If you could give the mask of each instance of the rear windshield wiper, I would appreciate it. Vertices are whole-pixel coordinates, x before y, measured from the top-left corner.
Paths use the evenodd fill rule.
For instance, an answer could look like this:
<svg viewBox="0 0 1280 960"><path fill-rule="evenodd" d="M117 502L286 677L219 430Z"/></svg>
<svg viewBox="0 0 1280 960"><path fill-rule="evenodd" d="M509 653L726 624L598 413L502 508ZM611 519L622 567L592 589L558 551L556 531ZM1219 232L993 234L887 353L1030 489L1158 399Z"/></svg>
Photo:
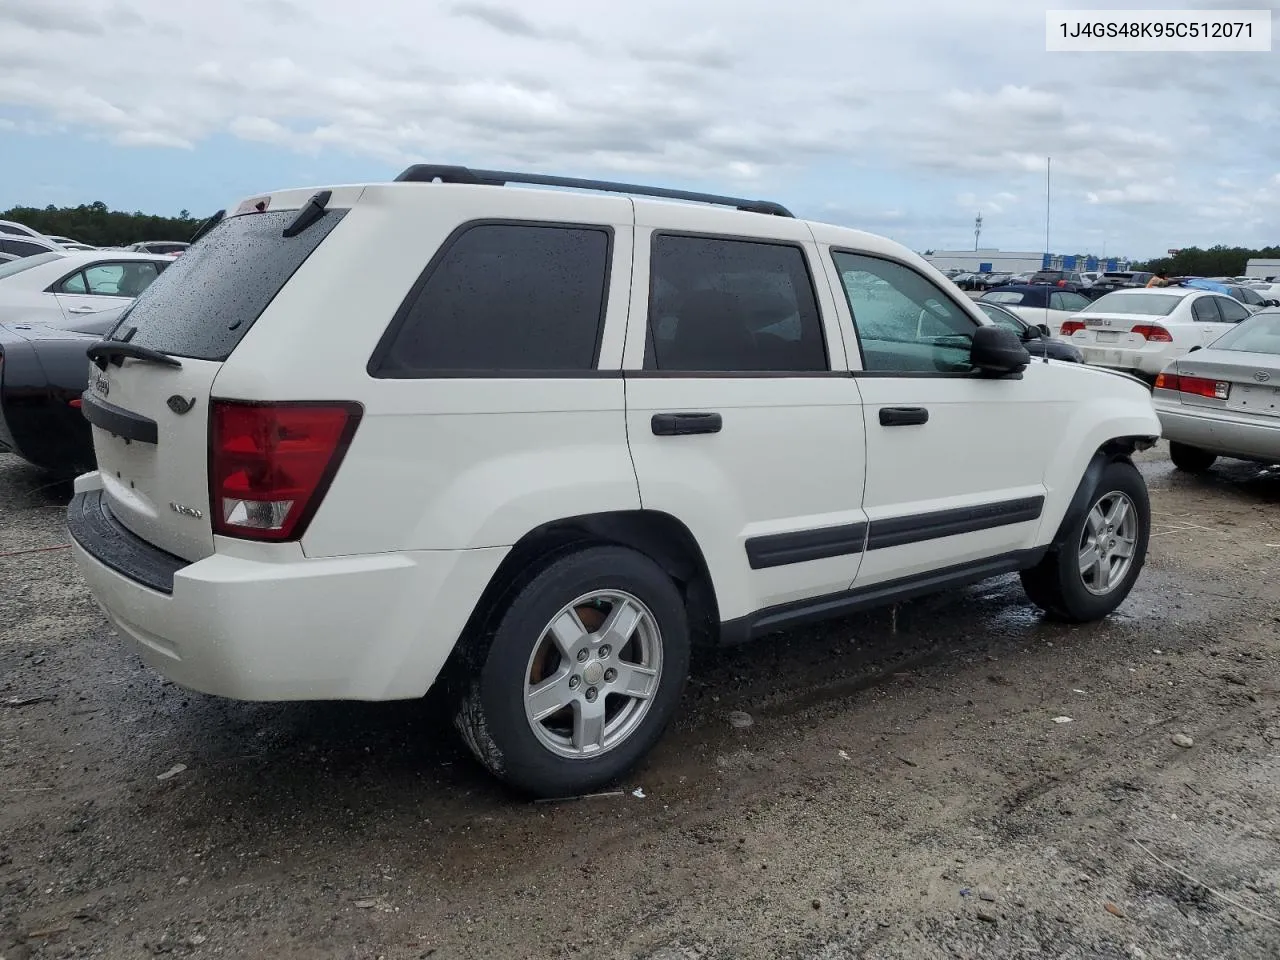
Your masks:
<svg viewBox="0 0 1280 960"><path fill-rule="evenodd" d="M105 369L109 361L119 366L125 357L181 369L181 363L173 357L148 347L123 341L113 340L101 340L90 346L85 353L101 369Z"/></svg>
<svg viewBox="0 0 1280 960"><path fill-rule="evenodd" d="M225 209L221 209L203 223L192 236L189 242L189 245L193 244L222 221L226 213Z"/></svg>
<svg viewBox="0 0 1280 960"><path fill-rule="evenodd" d="M282 236L286 238L294 237L319 220L325 215L327 205L332 195L332 190L323 190L312 196L300 210L292 222L283 229Z"/></svg>

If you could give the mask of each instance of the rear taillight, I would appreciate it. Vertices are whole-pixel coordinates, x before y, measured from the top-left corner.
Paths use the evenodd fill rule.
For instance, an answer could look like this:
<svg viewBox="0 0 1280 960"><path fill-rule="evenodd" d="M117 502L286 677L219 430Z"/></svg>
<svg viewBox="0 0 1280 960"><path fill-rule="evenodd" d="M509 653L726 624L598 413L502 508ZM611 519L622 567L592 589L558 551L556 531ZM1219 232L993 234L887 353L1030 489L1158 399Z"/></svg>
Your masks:
<svg viewBox="0 0 1280 960"><path fill-rule="evenodd" d="M1211 380L1211 379L1166 373L1162 373L1157 376L1155 384L1156 388L1191 394L1207 398L1225 400L1229 398L1230 386L1228 382Z"/></svg>
<svg viewBox="0 0 1280 960"><path fill-rule="evenodd" d="M1173 339L1170 333L1164 327L1157 325L1137 325L1132 328L1131 332L1141 336L1145 339L1152 342L1165 342L1172 343Z"/></svg>
<svg viewBox="0 0 1280 960"><path fill-rule="evenodd" d="M283 541L299 538L314 514L340 464L361 417L362 407L353 403L250 403L214 400L211 409L210 496L213 531L218 534L256 540Z"/></svg>
<svg viewBox="0 0 1280 960"><path fill-rule="evenodd" d="M1061 336L1072 336L1075 332L1084 330L1085 326L1084 322L1076 320L1068 320L1063 323L1060 332Z"/></svg>

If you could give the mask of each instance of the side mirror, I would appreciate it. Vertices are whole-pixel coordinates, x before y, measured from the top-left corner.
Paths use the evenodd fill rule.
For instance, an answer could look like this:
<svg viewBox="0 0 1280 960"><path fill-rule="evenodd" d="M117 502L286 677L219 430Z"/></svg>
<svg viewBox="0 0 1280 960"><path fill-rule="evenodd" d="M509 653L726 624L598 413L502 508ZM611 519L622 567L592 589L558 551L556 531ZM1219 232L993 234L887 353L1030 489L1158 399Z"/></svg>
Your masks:
<svg viewBox="0 0 1280 960"><path fill-rule="evenodd" d="M1044 338L1052 338L1052 329L1046 324L1040 323L1036 327Z"/></svg>
<svg viewBox="0 0 1280 960"><path fill-rule="evenodd" d="M1280 299L1269 299L1265 301L1266 305L1270 307L1280 307Z"/></svg>
<svg viewBox="0 0 1280 960"><path fill-rule="evenodd" d="M977 328L973 334L970 362L975 369L986 375L999 376L1019 373L1030 364L1030 355L1018 336L1010 330L994 325L984 325Z"/></svg>

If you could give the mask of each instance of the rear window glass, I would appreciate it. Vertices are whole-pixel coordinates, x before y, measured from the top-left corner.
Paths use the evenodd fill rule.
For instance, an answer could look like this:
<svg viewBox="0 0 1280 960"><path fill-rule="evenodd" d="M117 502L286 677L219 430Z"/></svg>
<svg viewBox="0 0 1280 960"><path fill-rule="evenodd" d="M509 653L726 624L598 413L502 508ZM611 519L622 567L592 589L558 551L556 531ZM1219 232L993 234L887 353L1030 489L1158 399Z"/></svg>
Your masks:
<svg viewBox="0 0 1280 960"><path fill-rule="evenodd" d="M1006 304L1021 304L1025 298L1025 293L1017 291L996 291L984 295L981 299L985 301Z"/></svg>
<svg viewBox="0 0 1280 960"><path fill-rule="evenodd" d="M1105 295L1087 306L1080 312L1087 314L1112 313L1147 316L1168 316L1184 298L1167 294L1153 293L1116 293Z"/></svg>
<svg viewBox="0 0 1280 960"><path fill-rule="evenodd" d="M1253 352L1280 356L1280 311L1265 311L1240 324L1211 344L1213 349Z"/></svg>
<svg viewBox="0 0 1280 960"><path fill-rule="evenodd" d="M333 210L292 238L281 234L299 213L295 209L238 216L224 220L162 272L123 316L118 331L137 328L131 342L169 354L196 359L221 361L226 359L283 286L344 216L344 211Z"/></svg>

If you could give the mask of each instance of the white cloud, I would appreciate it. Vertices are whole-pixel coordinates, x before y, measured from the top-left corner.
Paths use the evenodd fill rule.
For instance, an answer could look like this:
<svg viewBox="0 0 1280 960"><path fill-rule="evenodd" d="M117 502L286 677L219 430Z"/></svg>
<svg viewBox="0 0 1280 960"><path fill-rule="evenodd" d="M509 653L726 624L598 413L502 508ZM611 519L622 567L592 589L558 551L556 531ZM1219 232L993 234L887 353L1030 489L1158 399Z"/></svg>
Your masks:
<svg viewBox="0 0 1280 960"><path fill-rule="evenodd" d="M597 0L423 0L413 5L394 0L233 0L189 5L163 0L0 0L0 117L22 130L64 128L126 146L200 150L206 139L220 134L321 159L339 153L387 166L424 160L639 178L776 197L803 214L840 209L852 223L886 231L918 248L963 242L978 208L984 213L984 242L1034 248L1044 241L1044 163L1052 156L1055 237L1069 247L1101 235L1135 250L1159 251L1171 232L1205 230L1204 242L1276 242L1265 223L1226 237L1230 225L1206 214L1218 193L1245 198L1277 176L1279 75L1270 58L1239 55L1072 55L1043 53L1043 9L999 0L870 5L790 0L781 11L774 0L645 0L603 17Z"/></svg>

